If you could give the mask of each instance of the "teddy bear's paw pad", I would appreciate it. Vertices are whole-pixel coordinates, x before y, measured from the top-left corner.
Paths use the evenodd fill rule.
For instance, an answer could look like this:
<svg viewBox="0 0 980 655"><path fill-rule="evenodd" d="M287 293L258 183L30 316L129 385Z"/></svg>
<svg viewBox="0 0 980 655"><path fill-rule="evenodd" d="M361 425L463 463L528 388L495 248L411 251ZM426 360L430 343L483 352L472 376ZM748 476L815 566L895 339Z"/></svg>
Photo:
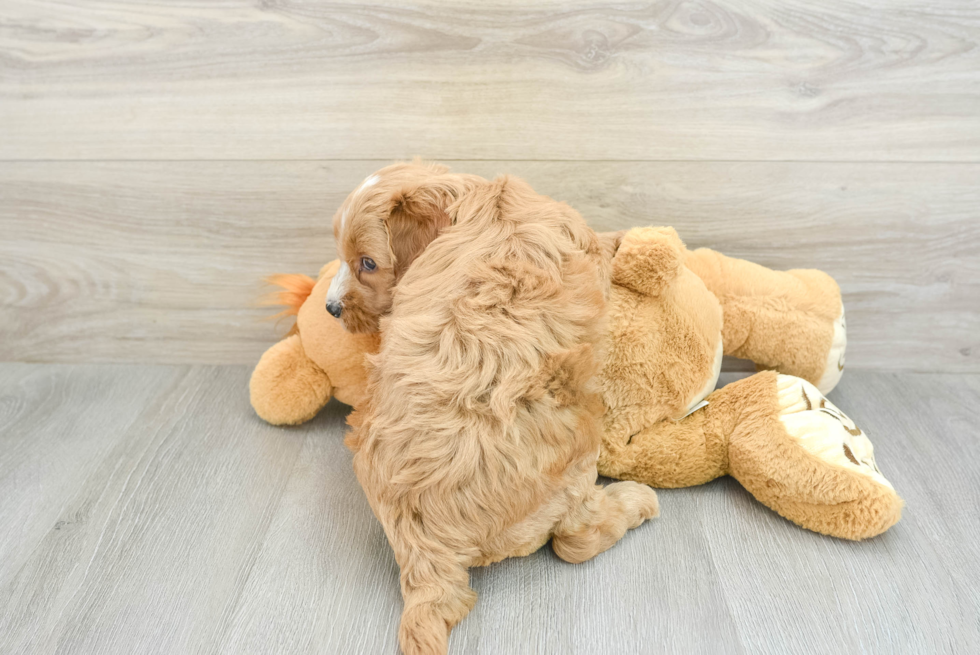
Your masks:
<svg viewBox="0 0 980 655"><path fill-rule="evenodd" d="M816 386L824 394L829 393L838 383L842 376L845 364L845 357L847 342L846 323L843 304L841 306L840 315L834 322L834 329L832 343L825 364L824 370Z"/></svg>
<svg viewBox="0 0 980 655"><path fill-rule="evenodd" d="M779 409L779 418L787 432L806 450L824 461L862 474L892 490L892 485L881 473L875 462L872 443L853 421L823 396L815 386L803 379L779 374L777 384Z"/></svg>

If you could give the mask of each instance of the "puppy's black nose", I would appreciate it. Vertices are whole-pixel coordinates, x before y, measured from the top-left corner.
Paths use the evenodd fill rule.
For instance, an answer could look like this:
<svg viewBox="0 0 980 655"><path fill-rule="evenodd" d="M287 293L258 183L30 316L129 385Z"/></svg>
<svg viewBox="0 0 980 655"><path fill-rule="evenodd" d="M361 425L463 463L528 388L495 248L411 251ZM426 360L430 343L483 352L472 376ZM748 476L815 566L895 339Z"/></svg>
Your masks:
<svg viewBox="0 0 980 655"><path fill-rule="evenodd" d="M335 301L328 301L326 304L326 309L332 316L336 318L340 318L342 311L342 303Z"/></svg>

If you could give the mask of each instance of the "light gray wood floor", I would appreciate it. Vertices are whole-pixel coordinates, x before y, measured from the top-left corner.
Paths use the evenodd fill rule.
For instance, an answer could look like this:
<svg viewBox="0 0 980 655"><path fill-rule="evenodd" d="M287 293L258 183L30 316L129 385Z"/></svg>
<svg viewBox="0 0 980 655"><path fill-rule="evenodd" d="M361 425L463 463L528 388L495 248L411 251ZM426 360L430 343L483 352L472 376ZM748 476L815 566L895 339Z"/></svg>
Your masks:
<svg viewBox="0 0 980 655"><path fill-rule="evenodd" d="M351 456L342 443L346 407L333 402L314 422L296 429L271 428L252 414L247 400L248 367L1 364L0 377L0 653L394 653L400 606L396 564L351 471ZM908 502L903 520L888 533L865 543L850 543L805 532L764 508L730 478L692 489L661 491L662 514L592 561L576 566L561 562L549 549L471 572L479 603L452 635L453 653L974 653L980 641L980 515L978 511L980 375L849 372L831 398L872 436L880 466Z"/></svg>

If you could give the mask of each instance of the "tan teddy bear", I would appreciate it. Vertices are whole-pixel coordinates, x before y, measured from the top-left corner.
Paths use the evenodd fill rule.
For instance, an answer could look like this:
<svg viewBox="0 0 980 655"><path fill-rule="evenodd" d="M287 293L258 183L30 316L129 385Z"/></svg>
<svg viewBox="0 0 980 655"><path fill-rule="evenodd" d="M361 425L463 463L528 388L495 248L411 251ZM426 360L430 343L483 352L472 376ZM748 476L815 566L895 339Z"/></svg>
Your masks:
<svg viewBox="0 0 980 655"><path fill-rule="evenodd" d="M600 377L607 412L604 418L604 442L598 465L600 474L639 481L655 487L685 487L704 483L722 475L732 475L761 502L806 529L849 539L863 539L883 532L900 519L902 501L876 466L870 441L842 412L824 398L817 385L828 391L841 379L846 335L839 289L830 276L815 270L777 272L709 250L687 251L672 228L641 228L628 232L614 257L609 353ZM722 351L780 371L761 372L715 391Z"/></svg>
<svg viewBox="0 0 980 655"><path fill-rule="evenodd" d="M843 538L862 539L884 532L899 519L903 502L875 465L871 443L853 422L823 397L841 377L847 335L839 290L832 278L816 270L778 272L705 249L688 252L672 228L639 228L625 234L614 257L610 313L610 344L599 379L605 405L603 448L598 463L600 474L663 488L699 485L725 474L733 476L761 502L804 528ZM251 401L258 415L273 424L296 424L311 419L332 395L356 407L366 399L365 353L377 352L377 336L348 334L325 310L325 294L338 263L327 264L316 283L303 276L281 276L282 302L298 311L296 329L263 355L251 378ZM715 391L723 353L749 359L766 370Z"/></svg>
<svg viewBox="0 0 980 655"><path fill-rule="evenodd" d="M312 419L333 396L342 402L355 407L362 405L367 393L367 372L363 361L365 354L377 352L380 340L378 334L351 334L325 310L326 296L331 280L339 268L339 261L335 260L322 267L317 282L304 275L278 275L268 280L284 289L278 295L278 302L288 308L279 315L297 315L296 324L285 338L265 352L254 370L250 383L251 402L258 415L268 422L277 425L296 425Z"/></svg>

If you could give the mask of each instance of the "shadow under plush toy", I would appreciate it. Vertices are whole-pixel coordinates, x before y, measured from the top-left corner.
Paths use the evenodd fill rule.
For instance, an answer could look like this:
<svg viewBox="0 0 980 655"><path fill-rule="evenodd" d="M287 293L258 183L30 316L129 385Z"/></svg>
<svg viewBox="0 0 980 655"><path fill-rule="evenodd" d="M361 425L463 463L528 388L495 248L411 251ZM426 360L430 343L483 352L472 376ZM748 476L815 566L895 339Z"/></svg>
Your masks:
<svg viewBox="0 0 980 655"><path fill-rule="evenodd" d="M877 468L871 442L853 422L823 396L837 384L843 371L846 332L839 288L830 276L816 270L774 271L706 249L688 251L672 228L637 228L625 233L614 258L609 320L611 339L599 380L606 409L599 474L662 488L688 487L730 474L762 503L804 528L845 539L864 539L884 532L899 520L903 502ZM298 316L292 333L264 354L250 379L251 403L260 417L273 424L298 424L313 418L332 396L356 407L367 400L365 354L377 352L378 335L349 334L325 309L325 295L339 262L324 266L317 282L305 276L280 276L273 280L285 288L279 299ZM715 391L723 354L752 360L765 370Z"/></svg>

